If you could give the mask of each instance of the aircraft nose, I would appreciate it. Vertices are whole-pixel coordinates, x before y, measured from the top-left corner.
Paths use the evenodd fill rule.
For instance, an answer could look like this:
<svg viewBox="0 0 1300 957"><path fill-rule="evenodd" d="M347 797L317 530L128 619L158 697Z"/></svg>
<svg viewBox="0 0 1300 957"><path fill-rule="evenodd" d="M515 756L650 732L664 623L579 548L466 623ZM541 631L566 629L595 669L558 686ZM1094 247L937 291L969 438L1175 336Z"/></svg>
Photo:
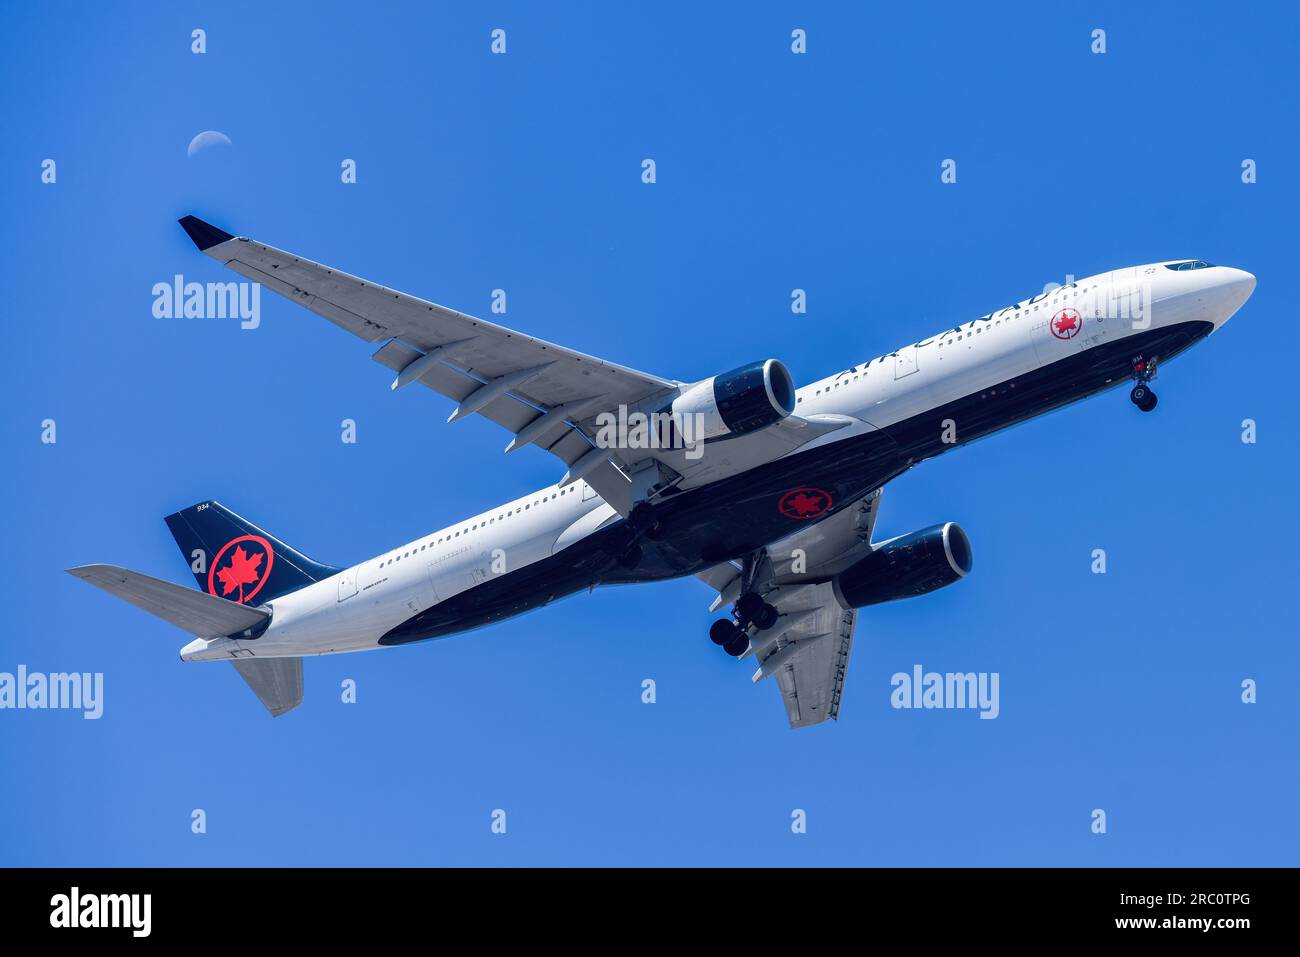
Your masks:
<svg viewBox="0 0 1300 957"><path fill-rule="evenodd" d="M1248 299L1256 288L1256 276L1246 271L1230 267L1224 267L1224 276L1215 285L1216 310L1220 313L1215 325L1221 325L1234 315Z"/></svg>
<svg viewBox="0 0 1300 957"><path fill-rule="evenodd" d="M1243 302L1251 295L1256 287L1257 280L1253 274L1236 268L1229 268L1229 277L1224 284L1240 294Z"/></svg>

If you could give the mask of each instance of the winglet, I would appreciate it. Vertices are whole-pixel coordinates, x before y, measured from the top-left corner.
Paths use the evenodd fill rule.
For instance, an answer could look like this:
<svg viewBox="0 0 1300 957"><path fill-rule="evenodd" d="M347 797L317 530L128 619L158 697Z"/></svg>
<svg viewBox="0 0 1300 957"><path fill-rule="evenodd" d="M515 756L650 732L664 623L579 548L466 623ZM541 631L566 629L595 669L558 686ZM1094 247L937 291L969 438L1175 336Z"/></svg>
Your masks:
<svg viewBox="0 0 1300 957"><path fill-rule="evenodd" d="M199 250L204 251L210 248L235 238L234 236L192 215L187 215L178 221Z"/></svg>

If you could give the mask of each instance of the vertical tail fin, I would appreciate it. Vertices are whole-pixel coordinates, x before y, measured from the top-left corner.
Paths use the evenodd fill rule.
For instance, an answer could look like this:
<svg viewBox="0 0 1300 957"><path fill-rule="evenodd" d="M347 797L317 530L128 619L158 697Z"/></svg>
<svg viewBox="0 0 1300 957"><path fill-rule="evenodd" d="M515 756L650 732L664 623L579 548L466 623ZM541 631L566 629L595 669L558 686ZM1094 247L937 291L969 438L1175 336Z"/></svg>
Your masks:
<svg viewBox="0 0 1300 957"><path fill-rule="evenodd" d="M241 604L262 604L274 598L336 574L340 569L313 561L214 500L197 504L166 517L166 521L201 590Z"/></svg>

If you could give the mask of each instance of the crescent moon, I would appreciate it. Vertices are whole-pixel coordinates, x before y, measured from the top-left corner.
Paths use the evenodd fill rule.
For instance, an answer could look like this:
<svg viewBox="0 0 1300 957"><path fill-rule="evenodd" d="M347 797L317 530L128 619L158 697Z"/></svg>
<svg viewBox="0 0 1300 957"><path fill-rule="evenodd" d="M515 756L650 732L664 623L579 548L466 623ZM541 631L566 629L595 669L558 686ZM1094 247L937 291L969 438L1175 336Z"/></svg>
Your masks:
<svg viewBox="0 0 1300 957"><path fill-rule="evenodd" d="M224 133L213 130L207 130L196 135L190 142L187 148L187 157L191 158L199 152L215 145L232 145L230 138Z"/></svg>

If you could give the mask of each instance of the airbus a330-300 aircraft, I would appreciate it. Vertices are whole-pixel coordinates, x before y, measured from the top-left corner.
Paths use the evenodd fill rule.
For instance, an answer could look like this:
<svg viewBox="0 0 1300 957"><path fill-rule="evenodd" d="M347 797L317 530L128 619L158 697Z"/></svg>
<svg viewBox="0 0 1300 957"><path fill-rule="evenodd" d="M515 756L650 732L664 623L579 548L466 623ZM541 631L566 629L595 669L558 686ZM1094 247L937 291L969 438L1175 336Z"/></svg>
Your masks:
<svg viewBox="0 0 1300 957"><path fill-rule="evenodd" d="M754 658L754 682L773 677L794 728L838 718L858 608L928 592L964 578L972 569L971 545L952 521L880 542L871 541L883 485L919 462L1039 414L1132 380L1132 403L1149 413L1157 402L1148 384L1162 364L1219 328L1251 296L1256 278L1238 269L1188 259L1124 268L1055 287L798 389L777 359L760 360L697 382L683 382L625 368L381 286L187 217L179 221L201 252L380 348L372 357L395 373L392 389L419 383L457 402L449 421L482 414L513 434L507 453L535 444L560 458L568 470L559 482L345 568L317 563L213 500L199 503L165 518L200 587L199 592L108 564L82 566L68 571L196 635L180 652L185 661L229 660L274 716L293 709L303 700L302 657L392 646L450 635L499 621L596 585L657 581L694 574L718 592L712 609L731 608L708 632L728 655Z"/></svg>

